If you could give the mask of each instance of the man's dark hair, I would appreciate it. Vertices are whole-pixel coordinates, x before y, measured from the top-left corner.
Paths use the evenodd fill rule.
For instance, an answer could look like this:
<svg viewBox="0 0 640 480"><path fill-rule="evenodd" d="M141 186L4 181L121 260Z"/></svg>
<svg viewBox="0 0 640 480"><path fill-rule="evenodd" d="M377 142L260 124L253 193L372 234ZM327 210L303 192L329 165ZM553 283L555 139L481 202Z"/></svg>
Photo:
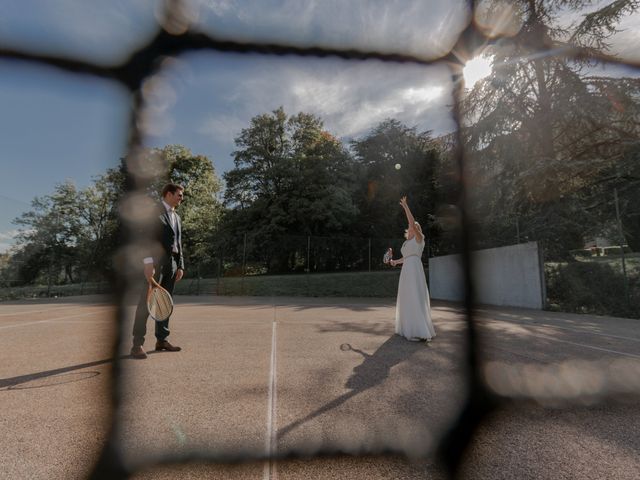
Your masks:
<svg viewBox="0 0 640 480"><path fill-rule="evenodd" d="M168 183L163 187L162 192L162 197L164 198L167 194L168 193L172 193L172 194L179 190L184 191L184 187L180 185L172 183Z"/></svg>

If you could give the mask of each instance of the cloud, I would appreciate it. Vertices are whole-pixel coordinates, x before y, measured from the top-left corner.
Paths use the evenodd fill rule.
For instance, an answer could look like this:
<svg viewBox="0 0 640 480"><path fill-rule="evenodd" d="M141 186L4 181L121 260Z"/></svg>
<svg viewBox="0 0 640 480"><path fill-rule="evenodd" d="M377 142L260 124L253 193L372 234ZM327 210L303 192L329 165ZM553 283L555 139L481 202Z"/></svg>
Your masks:
<svg viewBox="0 0 640 480"><path fill-rule="evenodd" d="M16 238L20 231L16 229L11 230L3 232L0 232L0 241L12 240Z"/></svg>
<svg viewBox="0 0 640 480"><path fill-rule="evenodd" d="M228 0L200 0L199 28L223 36L246 41L268 41L272 42L321 45L338 48L355 48L371 50L402 52L430 58L442 55L452 47L469 18L467 2L462 0L443 1L439 0L403 0L390 2L386 0L347 1L339 0L239 0L232 2Z"/></svg>
<svg viewBox="0 0 640 480"><path fill-rule="evenodd" d="M632 14L625 15L615 27L617 31L609 38L605 40L610 46L609 53L616 56L623 61L638 61L640 57L640 12L637 11ZM570 9L560 10L556 22L556 26L571 31L585 19L586 15L596 12L603 8L608 2L599 1L579 9Z"/></svg>
<svg viewBox="0 0 640 480"><path fill-rule="evenodd" d="M218 115L210 114L202 121L196 132L207 136L218 142L225 143L231 142L240 132L244 128L248 127L248 122L244 121L238 117L232 117L222 114Z"/></svg>
<svg viewBox="0 0 640 480"><path fill-rule="evenodd" d="M231 153L234 148L234 140L256 115L268 113L282 106L288 115L304 112L315 114L323 120L327 130L346 141L363 135L387 118L394 118L409 126L439 134L451 132L455 127L450 111L452 86L449 69L443 64L427 66L376 61L344 60L333 57L315 58L307 57L201 52L181 56L179 68L171 67L165 73L176 95L175 104L161 114L174 120L173 128L160 129L154 143L183 143L213 156L222 172L231 168ZM285 42L300 45L332 45L337 47L407 52L426 57L451 47L451 38L457 38L460 26L466 22L466 2L450 2L414 0L391 2L376 0L370 2L326 0L321 1L257 0L232 1L222 0L201 0L200 5L200 27L218 36L244 40Z"/></svg>
<svg viewBox="0 0 640 480"><path fill-rule="evenodd" d="M209 136L212 140L229 144L242 128L247 128L252 117L272 111L282 106L289 115L301 112L317 114L325 123L325 127L339 137L352 138L363 134L385 119L394 118L408 125L440 133L450 132L455 127L448 106L452 103L449 70L443 66L426 67L413 65L388 64L381 62L353 62L331 59L257 58L231 66L227 65L223 72L209 72L203 75L197 75L195 88L183 89L186 96L209 90L216 92L216 99L210 103L201 102L201 110L216 110L201 113L197 128L198 133ZM202 74L207 65L191 68ZM195 101L184 98L186 103L195 105Z"/></svg>
<svg viewBox="0 0 640 480"><path fill-rule="evenodd" d="M635 13L622 20L619 27L620 32L614 35L611 41L611 51L620 58L627 61L633 61L637 62L640 58L640 13Z"/></svg>
<svg viewBox="0 0 640 480"><path fill-rule="evenodd" d="M139 46L150 38L157 27L154 13L159 0L138 0L134 2L115 0L107 2L79 2L75 0L59 0L52 2L45 0L31 0L27 9L22 0L3 0L2 11L3 26L1 30L0 41L48 52L62 53L95 62L111 63L122 60L134 48Z"/></svg>
<svg viewBox="0 0 640 480"><path fill-rule="evenodd" d="M15 239L20 232L20 230L16 229L12 229L4 232L0 232L0 253L6 253L14 247L15 247Z"/></svg>
<svg viewBox="0 0 640 480"><path fill-rule="evenodd" d="M326 122L327 126L339 135L347 137L359 136L387 118L394 118L406 124L428 130L439 128L443 119L438 117L443 115L450 119L446 104L451 103L449 78L447 68L437 67L426 68L402 65L387 65L376 62L352 64L345 68L338 68L334 71L329 71L323 76L295 76L291 79L296 109L318 113Z"/></svg>
<svg viewBox="0 0 640 480"><path fill-rule="evenodd" d="M229 0L205 0L200 3L205 9L209 9L214 16L219 17L223 17L229 14L233 11L235 5L233 1Z"/></svg>

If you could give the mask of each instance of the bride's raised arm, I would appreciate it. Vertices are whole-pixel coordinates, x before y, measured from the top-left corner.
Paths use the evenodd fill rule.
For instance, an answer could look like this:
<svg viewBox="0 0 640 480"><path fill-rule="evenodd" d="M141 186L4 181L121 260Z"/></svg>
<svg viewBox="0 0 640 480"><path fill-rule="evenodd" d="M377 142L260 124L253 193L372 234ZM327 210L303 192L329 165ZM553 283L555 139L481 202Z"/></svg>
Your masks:
<svg viewBox="0 0 640 480"><path fill-rule="evenodd" d="M409 227L413 227L415 220L411 212L407 203L407 198L408 197L404 196L400 199L400 204L404 210L405 214L406 215Z"/></svg>
<svg viewBox="0 0 640 480"><path fill-rule="evenodd" d="M416 242L421 243L423 239L423 235L420 228L416 228L416 223L408 205L406 196L403 196L400 201L400 205L401 205L404 211L407 218L408 224L408 229L413 229L416 237Z"/></svg>

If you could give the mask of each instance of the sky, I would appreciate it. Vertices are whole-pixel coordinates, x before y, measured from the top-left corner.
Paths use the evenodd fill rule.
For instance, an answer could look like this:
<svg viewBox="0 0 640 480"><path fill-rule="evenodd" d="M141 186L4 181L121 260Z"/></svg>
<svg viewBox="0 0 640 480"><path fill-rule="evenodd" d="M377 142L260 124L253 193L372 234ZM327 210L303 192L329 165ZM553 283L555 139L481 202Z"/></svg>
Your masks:
<svg viewBox="0 0 640 480"><path fill-rule="evenodd" d="M145 145L155 147L178 143L210 158L219 176L233 167L234 139L253 117L283 107L288 115L302 111L319 115L328 130L345 142L361 137L386 118L396 118L407 125L439 135L455 128L450 113L452 87L446 66L424 67L369 61L208 53L186 54L170 61L153 80L145 117ZM8 250L18 229L11 221L29 208L32 198L51 193L55 185L71 179L80 189L89 185L94 177L115 166L124 154L131 100L129 92L114 83L29 64L0 60L0 156L3 165L0 180L0 252ZM409 53L429 60L449 51L469 19L466 2L459 0L192 0L187 15L195 29L233 40L274 42ZM145 44L154 34L161 12L162 0L3 0L0 4L0 45L112 65L123 61L132 50ZM623 51L634 56L638 50L629 48L629 36L638 33L626 31Z"/></svg>

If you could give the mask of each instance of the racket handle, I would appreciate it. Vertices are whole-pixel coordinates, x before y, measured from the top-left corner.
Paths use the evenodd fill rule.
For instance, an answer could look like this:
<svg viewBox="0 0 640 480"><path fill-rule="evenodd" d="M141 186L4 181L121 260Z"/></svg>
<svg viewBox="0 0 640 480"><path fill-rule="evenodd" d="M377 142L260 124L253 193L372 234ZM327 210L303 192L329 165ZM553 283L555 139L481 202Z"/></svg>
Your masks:
<svg viewBox="0 0 640 480"><path fill-rule="evenodd" d="M161 285L152 277L150 277L149 282L150 289L152 287L160 287L161 289Z"/></svg>

